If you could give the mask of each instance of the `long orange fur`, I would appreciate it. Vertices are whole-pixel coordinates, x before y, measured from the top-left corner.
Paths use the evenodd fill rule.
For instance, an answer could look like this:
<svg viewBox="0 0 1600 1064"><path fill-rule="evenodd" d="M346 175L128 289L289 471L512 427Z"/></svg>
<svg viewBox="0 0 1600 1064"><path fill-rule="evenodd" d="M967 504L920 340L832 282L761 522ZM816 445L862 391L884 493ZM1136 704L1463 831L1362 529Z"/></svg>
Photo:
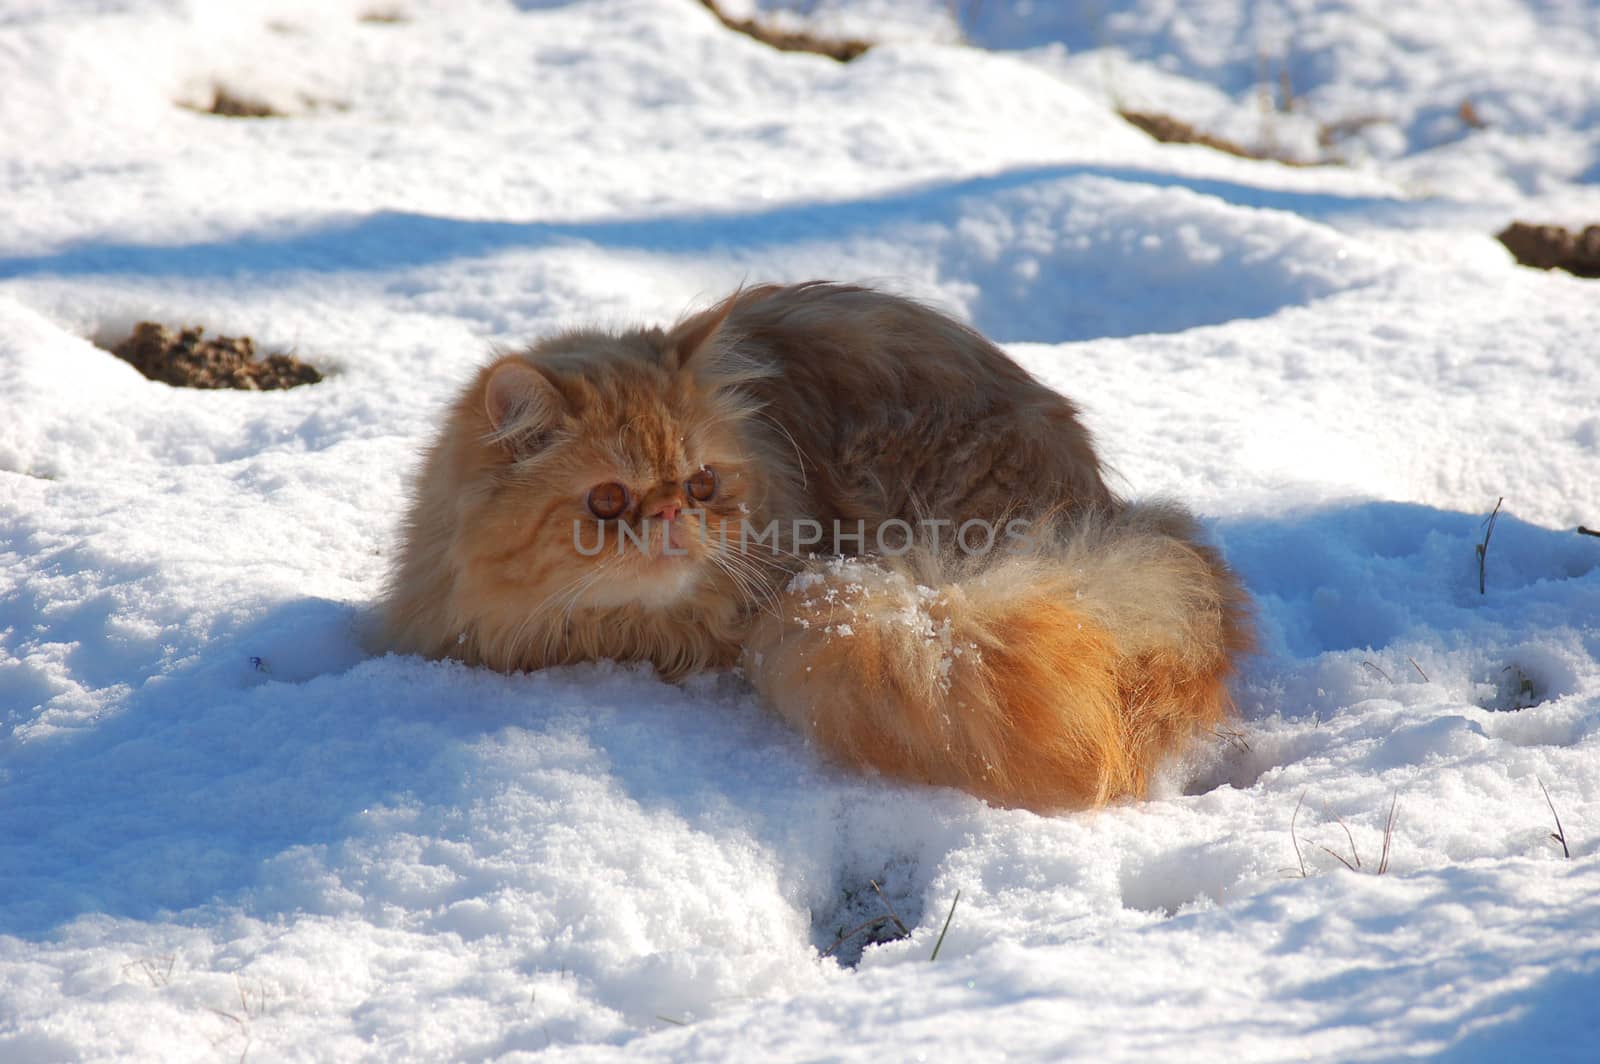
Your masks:
<svg viewBox="0 0 1600 1064"><path fill-rule="evenodd" d="M1155 768L1232 711L1226 683L1251 640L1246 597L1236 578L1178 506L1125 504L1107 489L1091 442L1069 401L1036 382L982 336L927 307L869 289L814 283L745 289L668 329L567 333L487 365L457 400L419 475L383 610L392 647L511 671L600 658L650 661L667 678L740 663L766 702L837 761L904 779L958 787L997 803L1052 811L1145 794ZM983 553L952 549L950 535L970 520L1026 532ZM588 490L603 483L626 486L629 510L605 521L587 509ZM685 484L701 468L716 470L717 493L692 514ZM889 527L920 530L908 554L869 551ZM753 546L736 535L743 528L779 530ZM806 521L823 530L820 544L797 532ZM935 545L927 522L943 520L944 542Z"/></svg>

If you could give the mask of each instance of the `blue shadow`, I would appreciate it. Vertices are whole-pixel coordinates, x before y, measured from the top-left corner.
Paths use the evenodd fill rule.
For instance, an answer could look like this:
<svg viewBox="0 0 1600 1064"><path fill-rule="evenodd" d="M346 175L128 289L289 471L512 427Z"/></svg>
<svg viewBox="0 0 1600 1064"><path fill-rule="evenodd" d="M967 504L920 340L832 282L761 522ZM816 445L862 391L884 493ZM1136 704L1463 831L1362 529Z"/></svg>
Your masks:
<svg viewBox="0 0 1600 1064"><path fill-rule="evenodd" d="M391 663L367 661L358 606L304 597L263 612L236 631L201 640L188 667L162 674L125 656L118 677L133 688L106 717L69 734L0 744L0 934L39 936L86 912L145 920L256 890L268 862L295 847L334 844L368 830L357 820L365 809L398 803L434 812L470 802L479 765L472 746L507 726L531 727L570 691L591 690L582 675L507 677L480 669L411 663L398 679ZM1478 595L1474 552L1483 517L1406 504L1368 502L1282 516L1218 522L1214 529L1250 588L1283 629L1268 635L1266 654L1290 658L1404 638L1413 624L1433 631L1480 623L1484 611L1511 626L1522 625L1534 599L1573 597L1555 582L1600 580L1600 541L1502 516L1489 553L1488 596ZM603 762L626 765L628 787L642 803L678 807L687 817L727 799L722 780L793 768L787 730L691 692L658 694L702 722L682 738L669 713L632 714L619 702L610 724L585 733ZM675 757L654 768L651 752L675 741L702 743L707 728L728 732L720 768L689 780L673 769ZM106 611L90 602L73 616L56 618L63 639L104 646ZM759 791L746 780L733 793Z"/></svg>
<svg viewBox="0 0 1600 1064"><path fill-rule="evenodd" d="M1600 542L1568 530L1547 529L1501 510L1485 555L1480 593L1477 547L1484 537L1487 512L1471 514L1400 502L1363 502L1215 522L1215 533L1261 609L1266 652L1299 659L1348 649L1379 648L1421 632L1474 624L1485 615L1516 628L1520 614L1554 594L1557 583L1575 579L1594 584L1600 565Z"/></svg>
<svg viewBox="0 0 1600 1064"><path fill-rule="evenodd" d="M259 233L182 245L151 245L89 239L46 254L0 257L0 277L112 275L183 278L295 270L319 272L403 269L515 250L581 243L613 249L682 253L803 241L820 235L849 235L895 222L937 219L963 198L1000 193L1070 178L1089 176L1160 187L1181 187L1240 206L1288 211L1310 218L1326 218L1346 213L1406 209L1405 200L1264 189L1226 181L1186 177L1139 168L1072 165L1024 167L986 176L914 186L877 196L845 201L796 203L747 212L705 213L569 222L477 220L384 210L276 233Z"/></svg>

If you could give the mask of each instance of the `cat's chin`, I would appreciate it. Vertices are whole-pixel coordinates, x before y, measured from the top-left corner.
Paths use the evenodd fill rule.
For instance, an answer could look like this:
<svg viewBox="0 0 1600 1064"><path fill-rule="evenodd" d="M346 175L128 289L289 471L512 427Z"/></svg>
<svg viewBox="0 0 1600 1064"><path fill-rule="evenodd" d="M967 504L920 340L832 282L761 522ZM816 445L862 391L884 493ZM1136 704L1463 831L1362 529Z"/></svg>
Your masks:
<svg viewBox="0 0 1600 1064"><path fill-rule="evenodd" d="M639 565L629 575L595 587L586 596L589 605L600 608L619 608L631 606L646 609L667 609L677 604L692 594L700 585L705 566L690 557L664 556L658 555Z"/></svg>

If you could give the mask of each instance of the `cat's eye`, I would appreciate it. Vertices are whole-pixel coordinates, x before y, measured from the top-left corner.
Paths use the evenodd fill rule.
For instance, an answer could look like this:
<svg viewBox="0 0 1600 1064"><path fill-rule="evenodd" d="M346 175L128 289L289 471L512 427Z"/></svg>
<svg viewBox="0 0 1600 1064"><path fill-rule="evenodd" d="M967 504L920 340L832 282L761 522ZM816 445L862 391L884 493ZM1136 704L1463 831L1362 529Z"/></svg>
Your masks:
<svg viewBox="0 0 1600 1064"><path fill-rule="evenodd" d="M701 467L698 471L691 475L685 483L685 487L690 497L699 502L705 502L711 500L717 493L719 482L716 472L708 467Z"/></svg>
<svg viewBox="0 0 1600 1064"><path fill-rule="evenodd" d="M615 482L609 482L595 487L589 492L587 501L588 507L595 516L602 519L613 519L621 515L630 505L630 493L625 485Z"/></svg>

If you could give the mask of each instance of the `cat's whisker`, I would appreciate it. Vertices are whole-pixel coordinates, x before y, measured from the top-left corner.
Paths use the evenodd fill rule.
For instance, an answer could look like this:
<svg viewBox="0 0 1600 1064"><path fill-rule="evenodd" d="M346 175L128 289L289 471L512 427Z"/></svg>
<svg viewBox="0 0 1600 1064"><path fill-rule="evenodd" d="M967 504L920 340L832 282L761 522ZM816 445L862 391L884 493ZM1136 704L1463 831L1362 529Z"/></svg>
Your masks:
<svg viewBox="0 0 1600 1064"><path fill-rule="evenodd" d="M780 588L788 583L795 571L793 567L770 559L731 551L716 560L725 567L737 568L744 578L755 590L747 593L747 597L756 607L759 612L769 613L775 617L780 615Z"/></svg>
<svg viewBox="0 0 1600 1064"><path fill-rule="evenodd" d="M759 595L775 605L778 600L777 588L778 582L775 577L788 577L789 570L780 568L774 572L763 571L756 563L737 556L728 556L723 563L738 568L743 574L759 591Z"/></svg>
<svg viewBox="0 0 1600 1064"><path fill-rule="evenodd" d="M773 548L765 554L741 550L740 556L754 563L767 565L787 570L793 568L787 562L778 560L779 558L790 559L794 561L804 561L809 560L793 552Z"/></svg>
<svg viewBox="0 0 1600 1064"><path fill-rule="evenodd" d="M596 568L572 593L568 598L565 606L561 613L562 623L560 627L564 628L574 609L584 594L605 575L617 563L611 562Z"/></svg>
<svg viewBox="0 0 1600 1064"><path fill-rule="evenodd" d="M714 567L722 573L735 587L743 600L748 601L754 599L754 594L745 579L722 559L712 557L711 561Z"/></svg>
<svg viewBox="0 0 1600 1064"><path fill-rule="evenodd" d="M708 552L708 558L720 567L731 572L736 572L759 587L764 586L767 582L766 576L753 560L735 550L731 545L725 543Z"/></svg>
<svg viewBox="0 0 1600 1064"><path fill-rule="evenodd" d="M547 641L556 636L563 637L567 636L568 626L573 611L584 594L605 576L619 563L619 559L613 559L601 564L587 574L565 600L565 605L561 611L559 623L550 626L547 632Z"/></svg>
<svg viewBox="0 0 1600 1064"><path fill-rule="evenodd" d="M740 556L756 564L765 565L784 573L793 574L797 567L794 563L804 564L816 559L775 547L765 548L765 554L746 550L739 551ZM780 562L780 558L789 560Z"/></svg>
<svg viewBox="0 0 1600 1064"><path fill-rule="evenodd" d="M798 443L792 434L787 428L770 416L759 410L752 410L751 414L769 424L788 440L795 453L797 461L797 471L800 477L802 491L809 488L805 467L805 457Z"/></svg>
<svg viewBox="0 0 1600 1064"><path fill-rule="evenodd" d="M544 616L544 607L558 596L565 593L572 585L583 578L579 576L562 584L558 588L546 595L533 607L524 613L511 631L501 636L501 641L507 648L525 645L530 627Z"/></svg>
<svg viewBox="0 0 1600 1064"><path fill-rule="evenodd" d="M575 586L589 579L594 571L580 573L543 597L536 605L525 613L522 624L526 625L538 620L542 616L544 607L559 597L563 596ZM602 563L602 570L606 563Z"/></svg>
<svg viewBox="0 0 1600 1064"><path fill-rule="evenodd" d="M579 596L614 563L604 561L596 569L580 573L559 585L540 599L534 606L525 612L515 627L503 641L509 647L519 647L527 644L530 631L535 624L544 624L545 629L543 642L545 657L549 656L552 641L563 634L569 611L561 612L562 622L557 625L547 624L545 607L569 594Z"/></svg>
<svg viewBox="0 0 1600 1064"><path fill-rule="evenodd" d="M757 609L777 615L778 599L765 577L759 570L748 568L749 563L737 555L719 552L714 552L708 556L712 563L728 575L739 588L746 600L755 605Z"/></svg>

